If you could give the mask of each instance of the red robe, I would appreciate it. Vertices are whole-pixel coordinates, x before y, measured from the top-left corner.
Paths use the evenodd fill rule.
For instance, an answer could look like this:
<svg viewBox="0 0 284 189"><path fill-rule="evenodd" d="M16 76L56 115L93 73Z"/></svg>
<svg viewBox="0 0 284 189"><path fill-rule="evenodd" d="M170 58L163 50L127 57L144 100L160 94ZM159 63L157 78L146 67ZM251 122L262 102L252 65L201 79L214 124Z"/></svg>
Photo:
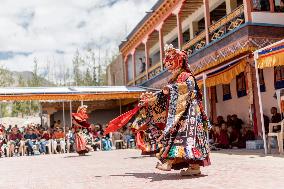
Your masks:
<svg viewBox="0 0 284 189"><path fill-rule="evenodd" d="M76 150L78 154L84 154L88 152L89 151L87 147L86 148L87 143L86 140L83 135L80 131L82 130L80 129L87 128L87 130L90 126L90 125L86 120L86 118L82 118L79 113L74 113L72 114L73 122L74 120L77 124L74 124L73 126L75 130L75 140ZM80 125L78 127L77 123L78 124Z"/></svg>

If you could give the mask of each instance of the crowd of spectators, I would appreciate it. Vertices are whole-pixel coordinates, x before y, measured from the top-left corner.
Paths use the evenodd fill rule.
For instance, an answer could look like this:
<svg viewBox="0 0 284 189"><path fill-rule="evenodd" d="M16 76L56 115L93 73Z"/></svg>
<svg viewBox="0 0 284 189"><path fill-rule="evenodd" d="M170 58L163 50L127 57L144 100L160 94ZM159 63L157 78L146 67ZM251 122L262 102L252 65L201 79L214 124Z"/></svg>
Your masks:
<svg viewBox="0 0 284 189"><path fill-rule="evenodd" d="M216 123L214 123L209 135L211 147L213 150L223 148L221 149L236 148L245 148L246 146L246 141L251 140L255 140L255 135L251 127L249 126L245 126L242 120L235 115L228 115L226 121L222 116L218 116L217 119ZM282 119L282 118L281 114L277 112L277 108L272 106L271 111L271 115L270 119L267 115L264 115L264 118L265 132L268 133L269 127L269 123L279 123ZM279 132L280 130L280 125L273 128L273 132Z"/></svg>
<svg viewBox="0 0 284 189"><path fill-rule="evenodd" d="M248 127L244 126L244 122L236 115L232 115L228 115L226 120L226 122L222 116L218 116L217 118L217 122L213 124L213 126L209 134L210 142L212 150L217 149L239 148L245 148L246 146L246 141L249 140L254 140L255 138L254 132Z"/></svg>
<svg viewBox="0 0 284 189"><path fill-rule="evenodd" d="M63 127L60 120L58 120L51 125L50 128L46 128L38 124L30 124L24 127L18 127L17 125L5 127L5 126L0 124L0 157L9 157L31 155L67 153L74 152L76 151L75 140L75 135L74 130L70 127ZM87 143L91 146L94 151L99 150L110 150L115 149L115 146L118 140L120 145L116 148L127 148L134 147L134 137L129 129L125 127L119 132L112 133L104 136L103 131L104 127L100 124L91 124L91 128L81 131L86 133L87 138Z"/></svg>

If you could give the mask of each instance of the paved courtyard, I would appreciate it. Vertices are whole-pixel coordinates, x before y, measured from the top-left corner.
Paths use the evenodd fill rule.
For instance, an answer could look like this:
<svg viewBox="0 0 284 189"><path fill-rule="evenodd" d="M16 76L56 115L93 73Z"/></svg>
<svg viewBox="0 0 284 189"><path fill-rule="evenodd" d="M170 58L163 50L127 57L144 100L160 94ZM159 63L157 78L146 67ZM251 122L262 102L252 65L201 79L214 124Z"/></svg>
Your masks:
<svg viewBox="0 0 284 189"><path fill-rule="evenodd" d="M0 159L0 189L15 189L19 188L28 189L88 189L99 188L116 189L120 188L127 189L153 188L169 189L176 188L180 189L184 188L193 189L220 189L224 188L237 189L265 189L284 188L284 158L280 156L272 157L273 156L264 157L259 153L250 154L237 151L226 151L211 154L212 166L202 169L202 175L197 177L181 177L178 171L168 172L162 172L155 169L156 159L153 157L140 156L140 151L136 150L117 150L106 152L94 152L84 157L79 157L75 154L51 155L28 157L22 157L6 158Z"/></svg>

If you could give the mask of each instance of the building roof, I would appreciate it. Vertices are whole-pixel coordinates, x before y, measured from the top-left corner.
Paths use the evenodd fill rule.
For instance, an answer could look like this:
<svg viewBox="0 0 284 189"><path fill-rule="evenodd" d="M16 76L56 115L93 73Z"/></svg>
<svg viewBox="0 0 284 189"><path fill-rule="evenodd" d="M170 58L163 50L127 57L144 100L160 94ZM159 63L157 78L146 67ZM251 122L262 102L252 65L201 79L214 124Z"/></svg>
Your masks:
<svg viewBox="0 0 284 189"><path fill-rule="evenodd" d="M0 100L4 101L5 100L103 100L118 99L133 98L137 98L142 94L140 93L146 92L146 89L139 87L129 86L89 86L81 87L75 86L77 87L30 87L8 88L0 88Z"/></svg>
<svg viewBox="0 0 284 189"><path fill-rule="evenodd" d="M154 5L149 11L152 11L148 13L146 11L146 14L142 19L134 28L131 32L127 35L126 40L130 39L140 28L150 17L153 12L155 12L164 1L165 0L158 0ZM121 47L128 41L121 41L123 42L119 45L119 49L123 48Z"/></svg>

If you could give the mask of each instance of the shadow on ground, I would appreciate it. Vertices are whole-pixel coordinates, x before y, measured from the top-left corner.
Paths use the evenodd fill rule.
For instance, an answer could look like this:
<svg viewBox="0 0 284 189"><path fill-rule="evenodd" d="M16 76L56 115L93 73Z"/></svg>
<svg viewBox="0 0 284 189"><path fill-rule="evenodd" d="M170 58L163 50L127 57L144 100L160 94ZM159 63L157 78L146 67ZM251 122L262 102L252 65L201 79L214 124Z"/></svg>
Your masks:
<svg viewBox="0 0 284 189"><path fill-rule="evenodd" d="M143 159L148 158L152 158L154 157L146 156L138 156L134 157L128 157L123 159Z"/></svg>
<svg viewBox="0 0 284 189"><path fill-rule="evenodd" d="M87 155L81 156L77 155L74 155L70 156L66 156L63 158L76 158L80 157L80 158L88 156L92 156L91 155Z"/></svg>
<svg viewBox="0 0 284 189"><path fill-rule="evenodd" d="M272 149L272 153L265 155L264 153L264 149L258 150L254 150L238 149L223 149L219 151L211 151L211 153L219 154L234 155L240 155L251 156L268 157L273 157L284 158L284 155L279 154L277 150L276 149Z"/></svg>
<svg viewBox="0 0 284 189"><path fill-rule="evenodd" d="M157 173L126 173L122 175L110 175L110 177L131 177L148 179L152 180L149 182L154 182L168 180L178 180L191 179L195 179L203 177L207 177L209 175L203 175L203 174L196 176L182 176L178 173L163 173L165 174Z"/></svg>

